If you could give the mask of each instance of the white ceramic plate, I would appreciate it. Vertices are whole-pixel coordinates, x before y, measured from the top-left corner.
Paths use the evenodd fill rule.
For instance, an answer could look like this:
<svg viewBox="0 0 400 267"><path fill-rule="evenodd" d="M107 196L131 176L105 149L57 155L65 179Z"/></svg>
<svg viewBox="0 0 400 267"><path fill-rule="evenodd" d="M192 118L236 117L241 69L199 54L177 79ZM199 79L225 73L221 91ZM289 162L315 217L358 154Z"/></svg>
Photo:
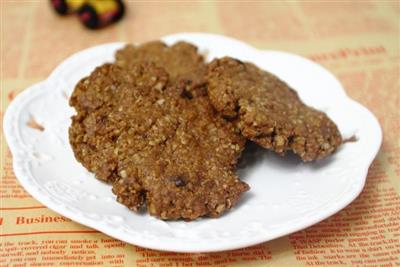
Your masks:
<svg viewBox="0 0 400 267"><path fill-rule="evenodd" d="M124 44L118 43L100 45L75 54L67 59L54 70L48 79L25 89L10 105L4 117L4 131L13 156L14 171L20 182L29 193L49 208L75 221L101 231L108 235L132 244L154 249L181 252L205 252L227 250L249 246L289 234L312 225L330 216L343 208L356 198L363 188L369 166L379 150L382 136L380 127L375 117L364 107L347 97L341 85L335 77L322 67L304 58L287 53L272 51L261 51L234 39L216 35L196 33L182 33L161 38L169 44L183 39L195 44L210 58L228 55L252 62L263 68L274 73L296 89L304 102L327 113L337 124L345 137L356 135L359 141L343 145L332 157L315 163L301 163L294 155L282 158L258 148L257 155L244 169L239 170L240 177L251 186L251 190L245 194L238 206L218 219L205 218L192 222L166 222L144 214L135 214L116 202L110 186L98 181L75 160L69 144L67 130L70 124L70 117L74 112L68 105L67 98L73 90L75 84L100 64L113 61L114 52ZM27 123L32 117L46 129L41 131L28 127Z"/></svg>

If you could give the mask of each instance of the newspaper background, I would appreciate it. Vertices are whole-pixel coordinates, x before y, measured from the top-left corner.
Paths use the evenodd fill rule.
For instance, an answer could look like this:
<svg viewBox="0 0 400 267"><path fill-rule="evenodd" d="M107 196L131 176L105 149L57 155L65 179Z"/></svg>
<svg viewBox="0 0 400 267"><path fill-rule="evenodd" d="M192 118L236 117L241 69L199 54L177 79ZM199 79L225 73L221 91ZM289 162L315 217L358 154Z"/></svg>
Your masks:
<svg viewBox="0 0 400 267"><path fill-rule="evenodd" d="M400 1L253 1L245 3L230 1L127 1L127 14L121 22L99 31L87 31L73 15L63 18L56 15L51 9L48 1L12 1L2 0L1 8L1 116L15 96L26 87L46 78L54 67L71 54L82 49L106 42L125 41L138 43L155 39L167 34L192 31L217 33L240 39L260 49L283 50L307 57L323 65L335 74L343 84L348 95L369 108L377 117L383 129L384 136L383 145L369 172L366 186L360 196L344 210L316 225L299 232L249 248L218 253L184 254L154 251L126 244L111 238L101 233L71 221L49 210L27 194L17 181L12 170L12 158L1 132L0 229L0 266L190 266L400 266L400 97L399 70L400 28Z"/></svg>

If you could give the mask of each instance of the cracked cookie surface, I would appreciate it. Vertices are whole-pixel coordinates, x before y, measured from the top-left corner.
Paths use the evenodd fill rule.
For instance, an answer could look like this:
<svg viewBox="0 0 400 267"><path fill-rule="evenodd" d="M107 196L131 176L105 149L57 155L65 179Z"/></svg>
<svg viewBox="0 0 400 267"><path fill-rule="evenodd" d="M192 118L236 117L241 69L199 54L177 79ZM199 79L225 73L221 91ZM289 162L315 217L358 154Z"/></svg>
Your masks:
<svg viewBox="0 0 400 267"><path fill-rule="evenodd" d="M253 64L226 57L212 61L209 65L207 75L208 91L211 102L218 112L227 119L235 122L243 136L266 148L271 149L279 154L283 155L289 150L300 156L303 161L310 161L323 158L335 151L342 142L342 138L335 123L324 113L307 106L301 101L296 92L285 83L272 74L262 70Z"/></svg>
<svg viewBox="0 0 400 267"><path fill-rule="evenodd" d="M249 189L247 184L239 180L235 173L236 164L246 140L238 134L234 126L217 115L206 96L200 96L189 99L176 94L178 84L170 83L168 73L152 64L141 64L123 68L112 64L106 64L98 68L88 77L79 82L69 102L77 111L69 131L71 144L77 159L89 170L95 173L96 177L113 184L113 191L117 196L117 200L129 208L136 211L146 206L151 215L164 219L181 219L192 220L202 216L216 217L235 205L243 192Z"/></svg>

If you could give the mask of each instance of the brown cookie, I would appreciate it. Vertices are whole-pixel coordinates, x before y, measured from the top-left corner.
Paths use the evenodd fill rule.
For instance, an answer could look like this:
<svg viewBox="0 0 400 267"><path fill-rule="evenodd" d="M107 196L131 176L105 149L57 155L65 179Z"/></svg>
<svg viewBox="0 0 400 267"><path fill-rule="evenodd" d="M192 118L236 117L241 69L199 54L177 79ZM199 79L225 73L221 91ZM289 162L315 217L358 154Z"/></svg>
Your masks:
<svg viewBox="0 0 400 267"><path fill-rule="evenodd" d="M164 43L160 41L153 41L136 46L130 44L121 49L116 52L116 64L123 67L128 67L133 64L144 62L151 62L160 67L164 68L170 76L170 82L177 84L180 83L179 88L185 90L181 93L190 98L197 95L206 95L205 80L206 65L203 56L199 54L196 46L183 41L178 42L171 46L168 46Z"/></svg>
<svg viewBox="0 0 400 267"><path fill-rule="evenodd" d="M243 136L266 148L271 149L279 154L284 155L286 151L290 150L299 155L305 162L323 158L332 153L342 142L341 135L335 123L323 113L303 104L295 91L282 81L272 74L262 70L253 64L226 57L211 62L208 67L207 77L209 97L214 107L226 118L235 122Z"/></svg>
<svg viewBox="0 0 400 267"><path fill-rule="evenodd" d="M215 217L234 206L242 193L248 190L248 185L238 179L234 172L237 161L246 140L236 132L234 126L216 115L207 97L200 96L192 99L185 98L175 94L176 88L168 82L168 73L152 64L131 65L128 69L108 64L97 68L93 73L78 84L71 99L71 105L77 109L78 113L74 118L70 131L70 141L77 159L99 178L113 183L113 189L118 201L135 211L146 205L149 214L165 219L184 219L191 220L203 216Z"/></svg>
<svg viewBox="0 0 400 267"><path fill-rule="evenodd" d="M130 73L109 63L95 69L90 76L82 79L76 86L70 99L70 105L76 109L77 113L72 119L72 124L69 130L69 137L75 156L79 162L90 171L96 174L97 178L110 183L114 181L118 178L117 172L118 160L115 154L115 142L123 129L118 129L109 123L111 119L110 114L117 109L122 96L120 87L126 87L133 82L136 86L136 90L132 91L136 94L138 98L143 94L147 94L156 90L163 90L168 81L168 75L165 71L150 64L138 66L135 66ZM149 88L154 88L155 90L146 91Z"/></svg>

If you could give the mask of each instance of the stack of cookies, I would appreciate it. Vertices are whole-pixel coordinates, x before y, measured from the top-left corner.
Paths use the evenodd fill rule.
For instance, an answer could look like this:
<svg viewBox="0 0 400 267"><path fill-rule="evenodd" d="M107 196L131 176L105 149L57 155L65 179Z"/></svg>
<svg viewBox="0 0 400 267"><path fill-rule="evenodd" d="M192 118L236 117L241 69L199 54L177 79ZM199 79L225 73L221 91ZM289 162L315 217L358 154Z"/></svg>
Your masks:
<svg viewBox="0 0 400 267"><path fill-rule="evenodd" d="M150 214L164 220L193 220L201 216L217 217L234 206L250 187L235 174L238 160L248 139L283 156L288 151L292 151L305 161L311 161L323 158L334 152L343 141L335 124L323 113L303 104L295 91L275 76L250 63L227 57L214 60L208 64L193 45L182 41L170 46L158 41L137 46L128 45L116 53L115 63L102 65L78 83L70 99L70 104L78 113L72 117L72 124L69 130L69 137L76 159L99 179L111 184L119 202L135 211L146 208Z"/></svg>

